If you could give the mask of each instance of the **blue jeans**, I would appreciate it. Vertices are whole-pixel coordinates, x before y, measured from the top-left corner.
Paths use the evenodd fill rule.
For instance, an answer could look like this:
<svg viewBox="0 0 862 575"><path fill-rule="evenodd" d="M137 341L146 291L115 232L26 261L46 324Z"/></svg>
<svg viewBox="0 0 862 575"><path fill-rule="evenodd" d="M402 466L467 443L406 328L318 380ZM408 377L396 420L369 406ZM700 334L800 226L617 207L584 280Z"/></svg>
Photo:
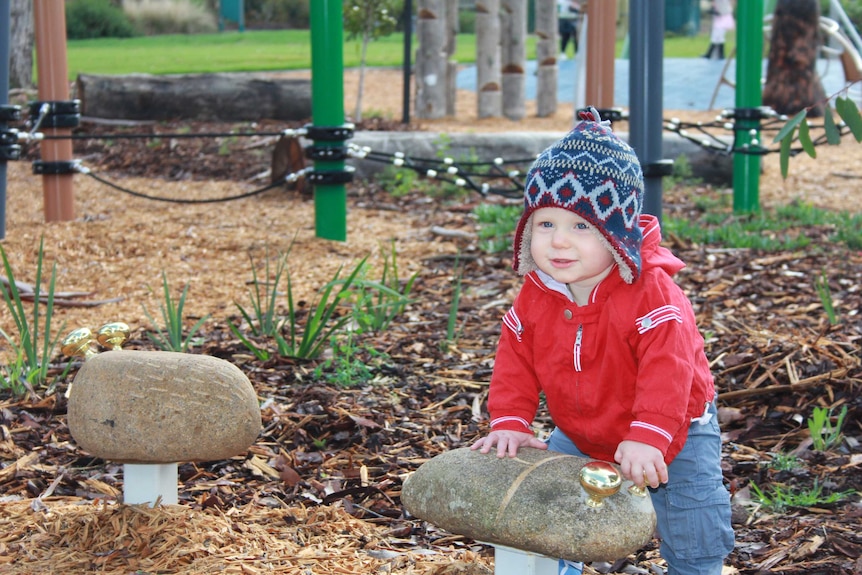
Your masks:
<svg viewBox="0 0 862 575"><path fill-rule="evenodd" d="M720 464L721 442L715 404L708 410L713 415L705 425L696 421L691 424L686 442L682 450L668 466L669 481L655 489L650 488L651 499L656 512L658 531L662 541L660 551L668 566L668 575L720 575L724 559L734 548L734 536L731 524L730 495L724 486ZM549 450L587 458L568 437L556 428L548 440Z"/></svg>

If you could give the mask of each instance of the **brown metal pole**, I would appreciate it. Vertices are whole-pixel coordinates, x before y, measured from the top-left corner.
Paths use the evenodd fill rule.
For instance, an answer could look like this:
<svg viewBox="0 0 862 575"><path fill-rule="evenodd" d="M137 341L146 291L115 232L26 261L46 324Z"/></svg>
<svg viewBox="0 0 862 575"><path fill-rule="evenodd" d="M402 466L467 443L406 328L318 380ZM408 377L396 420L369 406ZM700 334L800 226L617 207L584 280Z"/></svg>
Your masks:
<svg viewBox="0 0 862 575"><path fill-rule="evenodd" d="M612 108L614 104L614 73L616 34L617 4L616 0L590 0L587 5L587 38L585 104L599 108Z"/></svg>
<svg viewBox="0 0 862 575"><path fill-rule="evenodd" d="M41 102L69 100L68 71L66 49L66 33L65 2L58 0L34 0L34 13L37 67L38 97ZM72 174L44 174L43 179L43 190L44 212L46 222L74 220L74 200ZM44 162L72 162L72 139L60 139L58 140L44 140L41 144L41 157ZM40 130L47 136L71 136L71 128L45 128Z"/></svg>

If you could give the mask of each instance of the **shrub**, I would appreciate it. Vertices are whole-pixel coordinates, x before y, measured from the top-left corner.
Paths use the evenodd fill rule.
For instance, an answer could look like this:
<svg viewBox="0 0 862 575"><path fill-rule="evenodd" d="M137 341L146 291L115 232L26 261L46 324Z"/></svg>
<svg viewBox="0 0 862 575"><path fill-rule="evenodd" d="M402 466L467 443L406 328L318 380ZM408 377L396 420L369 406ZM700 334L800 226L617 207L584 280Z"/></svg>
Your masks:
<svg viewBox="0 0 862 575"><path fill-rule="evenodd" d="M137 31L122 10L113 5L109 0L75 0L65 3L67 39L84 39L110 37L119 38L125 38L137 35Z"/></svg>
<svg viewBox="0 0 862 575"><path fill-rule="evenodd" d="M255 27L280 27L284 26L295 29L308 29L310 25L309 2L305 0L245 0L246 22Z"/></svg>
<svg viewBox="0 0 862 575"><path fill-rule="evenodd" d="M148 35L213 33L218 28L215 14L207 9L206 5L190 0L123 0L123 9L130 20L144 33Z"/></svg>

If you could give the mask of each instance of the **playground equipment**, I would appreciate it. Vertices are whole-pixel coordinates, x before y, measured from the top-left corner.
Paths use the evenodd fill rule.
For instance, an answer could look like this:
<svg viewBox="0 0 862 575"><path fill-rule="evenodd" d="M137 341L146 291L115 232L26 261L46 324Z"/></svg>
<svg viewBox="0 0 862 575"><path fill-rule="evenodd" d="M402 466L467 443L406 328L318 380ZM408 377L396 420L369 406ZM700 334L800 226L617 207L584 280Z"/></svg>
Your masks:
<svg viewBox="0 0 862 575"><path fill-rule="evenodd" d="M520 448L517 457L498 458L495 452L484 454L466 447L446 452L429 460L412 473L403 484L401 498L405 507L410 513L439 527L495 546L495 571L496 575L555 574L559 558L575 562L612 561L626 556L642 547L652 538L656 523L655 511L646 490L622 479L619 470L610 463L530 448ZM533 571L523 571L523 563L532 564Z"/></svg>
<svg viewBox="0 0 862 575"><path fill-rule="evenodd" d="M66 54L66 22L63 4L46 0L35 0L34 9L37 67L39 71L38 86L39 102L32 103L33 108L40 110L41 126L48 136L71 136L71 128L77 125L77 104L69 98L68 73ZM75 215L73 183L74 166L71 140L67 139L43 140L41 144L41 162L33 167L35 172L42 175L45 218L46 222L73 220Z"/></svg>
<svg viewBox="0 0 862 575"><path fill-rule="evenodd" d="M736 123L734 149L742 151L734 154L733 174L734 190L733 206L735 212L742 213L759 211L759 197L760 155L740 153L753 147L759 147L761 138L760 123L763 116L761 83L763 43L763 37L760 24L763 14L763 0L750 0L739 5L737 47L742 56L737 66L737 86L734 116Z"/></svg>
<svg viewBox="0 0 862 575"><path fill-rule="evenodd" d="M243 452L256 440L261 428L261 417L256 393L247 377L233 364L215 357L172 352L148 351L127 351L120 348L129 336L129 327L120 321L104 325L95 336L89 328L74 329L63 341L62 353L86 359L68 391L68 424L70 432L82 449L97 457L123 463L123 501L127 504L176 504L178 500L177 462L223 460ZM97 342L111 351L99 354L91 347Z"/></svg>

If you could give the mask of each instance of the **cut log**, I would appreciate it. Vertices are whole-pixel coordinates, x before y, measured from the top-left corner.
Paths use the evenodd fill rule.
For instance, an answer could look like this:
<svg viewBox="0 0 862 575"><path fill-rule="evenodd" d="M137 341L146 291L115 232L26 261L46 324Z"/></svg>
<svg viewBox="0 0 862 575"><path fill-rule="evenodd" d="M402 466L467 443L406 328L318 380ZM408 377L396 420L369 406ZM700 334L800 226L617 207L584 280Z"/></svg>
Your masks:
<svg viewBox="0 0 862 575"><path fill-rule="evenodd" d="M557 8L555 0L540 0L535 3L535 25L536 47L537 73L536 104L538 117L548 117L556 113L558 102L557 97L558 83L557 50L558 43L557 30Z"/></svg>
<svg viewBox="0 0 862 575"><path fill-rule="evenodd" d="M526 0L503 0L500 7L501 25L501 55L502 73L501 77L502 95L502 111L504 116L511 120L521 120L525 116L526 84L525 72L526 68L527 8Z"/></svg>
<svg viewBox="0 0 862 575"><path fill-rule="evenodd" d="M207 121L257 121L265 119L299 121L311 118L311 83L310 79L279 78L257 73L221 73L215 74L161 75L138 74L119 76L79 75L76 84L77 97L81 102L81 115L98 118L136 120L173 120L177 119Z"/></svg>
<svg viewBox="0 0 862 575"><path fill-rule="evenodd" d="M502 113L502 106L501 87L502 81L500 41L500 7L499 0L484 0L476 3L475 9L476 43L477 105L478 118L500 117Z"/></svg>
<svg viewBox="0 0 862 575"><path fill-rule="evenodd" d="M415 109L417 117L425 119L437 119L445 116L447 103L446 89L447 85L446 27L445 4L442 0L421 0L418 6L416 32L419 45L416 55L415 75L416 87L416 96Z"/></svg>

